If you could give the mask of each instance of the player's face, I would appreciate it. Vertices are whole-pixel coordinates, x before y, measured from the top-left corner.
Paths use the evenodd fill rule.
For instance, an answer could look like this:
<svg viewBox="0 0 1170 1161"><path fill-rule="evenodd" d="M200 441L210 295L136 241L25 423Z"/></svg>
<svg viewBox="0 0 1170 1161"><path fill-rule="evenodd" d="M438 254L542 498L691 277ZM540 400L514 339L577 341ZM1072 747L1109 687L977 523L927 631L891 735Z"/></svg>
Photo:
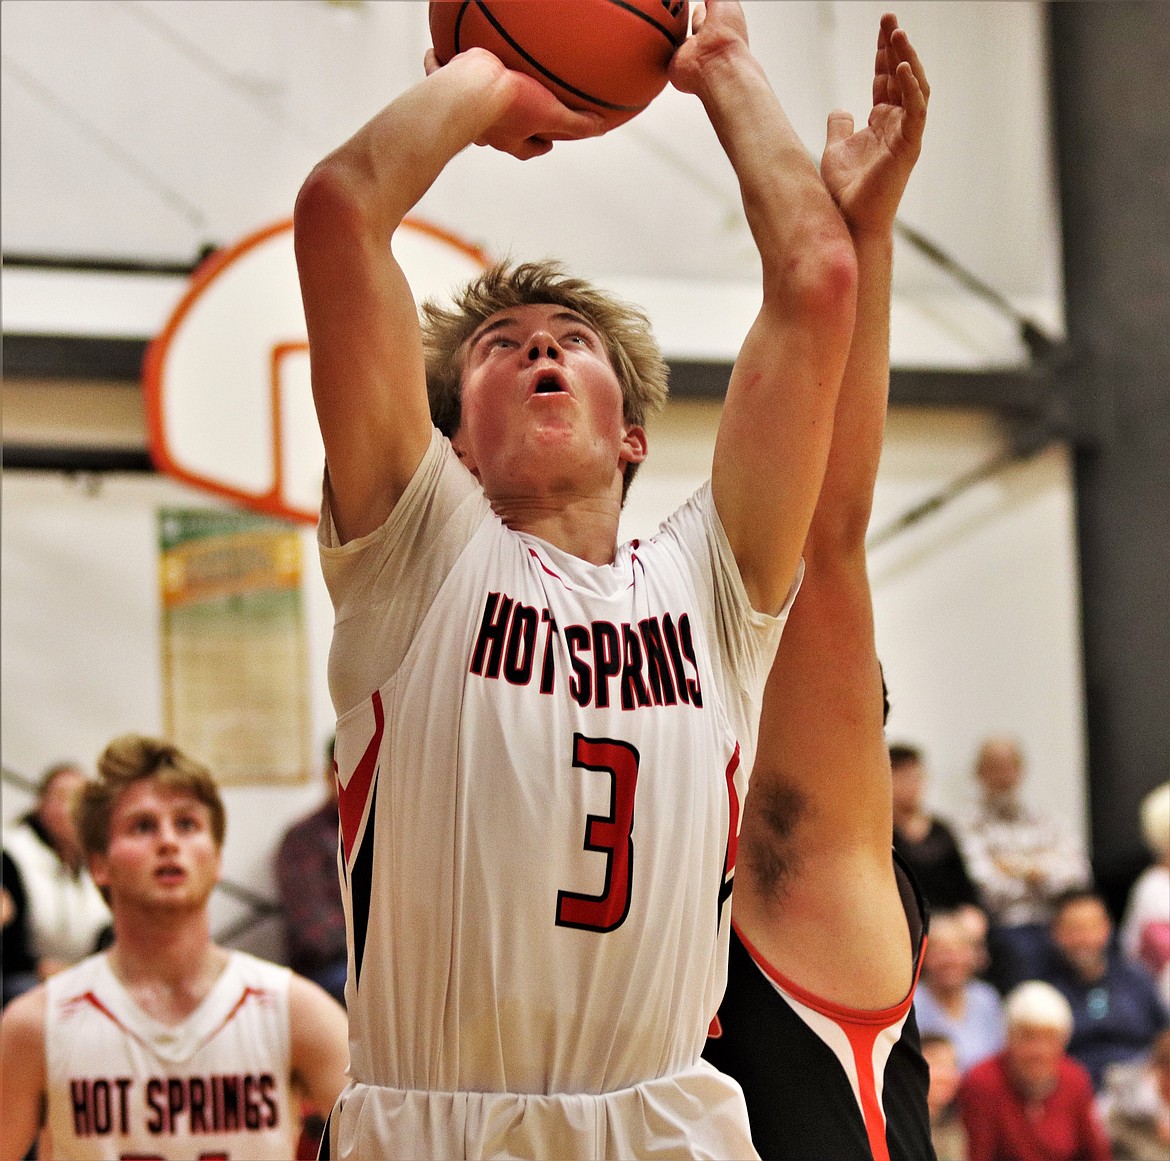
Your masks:
<svg viewBox="0 0 1170 1161"><path fill-rule="evenodd" d="M480 479L490 498L594 492L616 488L619 495L624 464L645 457L643 429L624 424L621 387L601 337L576 313L555 305L528 305L495 313L480 326L468 342L464 365L461 426L453 442L465 463Z"/></svg>
<svg viewBox="0 0 1170 1161"><path fill-rule="evenodd" d="M220 875L221 851L214 838L210 809L189 792L161 787L153 778L132 784L118 799L111 814L109 844L105 855L95 855L90 864L96 884L109 890L113 906L138 904L145 907L166 909L203 908Z"/></svg>

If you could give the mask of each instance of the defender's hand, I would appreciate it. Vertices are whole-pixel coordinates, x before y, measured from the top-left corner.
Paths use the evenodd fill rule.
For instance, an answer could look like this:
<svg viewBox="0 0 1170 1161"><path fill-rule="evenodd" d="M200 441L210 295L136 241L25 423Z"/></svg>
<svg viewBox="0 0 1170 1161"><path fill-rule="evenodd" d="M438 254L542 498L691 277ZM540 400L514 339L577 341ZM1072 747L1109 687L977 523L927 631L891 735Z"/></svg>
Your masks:
<svg viewBox="0 0 1170 1161"><path fill-rule="evenodd" d="M890 230L908 178L920 153L930 89L922 65L904 29L898 26L896 16L889 12L881 18L873 85L873 106L866 126L855 133L852 115L839 109L829 115L827 142L820 164L823 180L852 230Z"/></svg>

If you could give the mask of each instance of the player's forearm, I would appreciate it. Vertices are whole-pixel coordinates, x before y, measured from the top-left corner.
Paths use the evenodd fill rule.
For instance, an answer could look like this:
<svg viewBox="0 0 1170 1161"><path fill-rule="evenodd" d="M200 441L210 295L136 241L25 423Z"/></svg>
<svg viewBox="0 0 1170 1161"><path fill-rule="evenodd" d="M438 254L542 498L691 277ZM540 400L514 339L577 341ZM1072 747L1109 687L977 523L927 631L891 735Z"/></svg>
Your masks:
<svg viewBox="0 0 1170 1161"><path fill-rule="evenodd" d="M763 264L765 299L817 288L827 278L832 279L835 260L849 256L849 232L810 155L798 137L758 62L743 45L712 59L704 68L699 95L739 182L744 211Z"/></svg>
<svg viewBox="0 0 1170 1161"><path fill-rule="evenodd" d="M889 384L890 317L893 246L892 231L854 234L858 273L857 308L853 336L837 402L829 460L810 531L808 555L829 548L864 552L864 539L868 527L885 426Z"/></svg>
<svg viewBox="0 0 1170 1161"><path fill-rule="evenodd" d="M303 186L298 201L298 217L309 218L315 197L326 203L332 215L340 204L352 210L376 235L388 237L423 196L452 159L483 134L505 107L508 97L504 87L505 69L495 57L477 50L463 54L397 98L315 167Z"/></svg>

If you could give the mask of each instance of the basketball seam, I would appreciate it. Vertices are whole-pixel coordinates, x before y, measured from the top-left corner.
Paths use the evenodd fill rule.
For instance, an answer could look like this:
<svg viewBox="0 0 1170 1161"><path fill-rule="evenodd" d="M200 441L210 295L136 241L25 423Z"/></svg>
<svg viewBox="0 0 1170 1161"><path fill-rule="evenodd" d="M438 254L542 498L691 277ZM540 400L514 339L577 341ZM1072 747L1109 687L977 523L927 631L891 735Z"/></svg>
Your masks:
<svg viewBox="0 0 1170 1161"><path fill-rule="evenodd" d="M649 14L640 9L628 0L610 0L610 3L628 12L649 24L661 33L676 50L685 38L685 33L682 39L676 39L669 29L665 27L657 21Z"/></svg>
<svg viewBox="0 0 1170 1161"><path fill-rule="evenodd" d="M569 84L544 66L514 40L497 20L483 0L475 0L476 6L500 36L513 49L529 64L547 78L564 90L599 107L618 112L637 112L647 107L645 104L637 105L622 105L604 100ZM455 47L457 52L461 51L457 37ZM650 23L661 29L652 19ZM470 4L463 4L464 10ZM463 18L461 10L459 19Z"/></svg>

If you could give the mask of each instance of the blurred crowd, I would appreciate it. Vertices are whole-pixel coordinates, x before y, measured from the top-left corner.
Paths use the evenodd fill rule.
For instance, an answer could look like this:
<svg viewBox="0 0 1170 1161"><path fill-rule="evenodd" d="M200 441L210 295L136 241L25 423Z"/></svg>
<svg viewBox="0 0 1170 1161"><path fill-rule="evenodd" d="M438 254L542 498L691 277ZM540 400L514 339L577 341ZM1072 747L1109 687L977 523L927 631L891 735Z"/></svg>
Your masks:
<svg viewBox="0 0 1170 1161"><path fill-rule="evenodd" d="M890 745L895 847L914 873L931 909L929 937L914 1008L930 1071L930 1113L938 1161L1050 1161L1054 1158L1166 1161L1170 1156L1170 782L1146 795L1137 821L1150 857L1115 916L1094 878L1082 845L1057 819L1031 806L1024 794L1026 766L1019 744L1009 738L988 738L975 757L971 809L950 819L928 809L929 768L920 748L904 743ZM76 762L59 762L44 770L32 809L3 830L3 1003L108 944L111 914L89 875L70 807L87 774ZM285 923L287 961L344 1003L346 963L345 924L337 872L338 810L332 740L325 753L325 792L319 806L289 827L276 853L274 871Z"/></svg>
<svg viewBox="0 0 1170 1161"><path fill-rule="evenodd" d="M1153 789L1142 802L1139 821L1150 862L1129 888L1121 914L1114 916L1080 843L1056 818L1030 804L1023 793L1027 766L1015 740L993 736L981 745L974 764L974 800L965 814L942 818L927 808L928 769L921 749L901 742L890 746L895 847L912 868L932 910L929 939L914 1007L931 1076L930 1105L938 1161L1050 1161L1065 1158L1167 1161L1170 1156L1170 782Z"/></svg>

